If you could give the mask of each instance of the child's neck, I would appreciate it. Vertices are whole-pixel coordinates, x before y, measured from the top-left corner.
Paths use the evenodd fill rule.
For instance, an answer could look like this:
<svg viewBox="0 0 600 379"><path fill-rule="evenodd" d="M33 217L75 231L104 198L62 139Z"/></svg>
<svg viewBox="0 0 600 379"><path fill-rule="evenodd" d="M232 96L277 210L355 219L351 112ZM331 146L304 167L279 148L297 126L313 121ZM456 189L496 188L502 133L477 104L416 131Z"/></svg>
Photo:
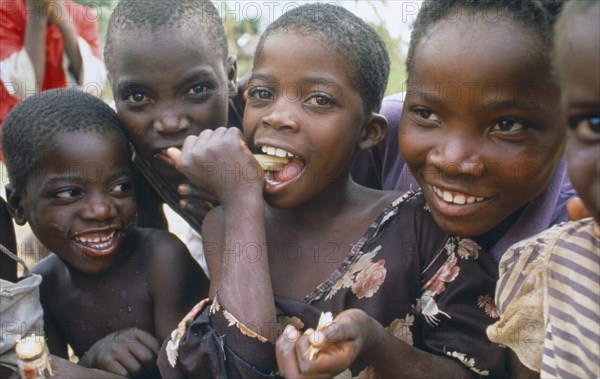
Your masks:
<svg viewBox="0 0 600 379"><path fill-rule="evenodd" d="M492 229L486 233L475 238L474 239L478 244L488 251L507 233L510 228L519 217L525 208L525 205L516 211L498 224Z"/></svg>
<svg viewBox="0 0 600 379"><path fill-rule="evenodd" d="M350 211L354 211L364 205L366 201L370 201L367 197L370 191L349 180L345 185L339 185L333 184L324 191L313 198L293 208L280 209L269 207L271 214L276 218L280 218L287 223L306 225L318 225L324 223L330 223L338 217Z"/></svg>

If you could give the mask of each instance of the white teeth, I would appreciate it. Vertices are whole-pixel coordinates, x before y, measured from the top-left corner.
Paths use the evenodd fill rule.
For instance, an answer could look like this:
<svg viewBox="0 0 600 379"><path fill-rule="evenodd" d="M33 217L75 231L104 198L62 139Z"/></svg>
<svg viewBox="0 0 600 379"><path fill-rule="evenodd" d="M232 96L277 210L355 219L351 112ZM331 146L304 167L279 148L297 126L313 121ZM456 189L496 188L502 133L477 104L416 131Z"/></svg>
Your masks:
<svg viewBox="0 0 600 379"><path fill-rule="evenodd" d="M265 145L261 146L261 151L265 154L266 154L283 158L287 157L290 158L294 157L294 154L291 153L283 149L270 146L266 146Z"/></svg>
<svg viewBox="0 0 600 379"><path fill-rule="evenodd" d="M97 250L102 250L106 249L111 246L113 238L116 232L114 231L108 235L100 237L90 237L86 238L86 237L75 236L74 239L80 243L85 244Z"/></svg>
<svg viewBox="0 0 600 379"><path fill-rule="evenodd" d="M466 203L466 199L464 195L455 195L454 198L453 202L457 204L462 205Z"/></svg>
<svg viewBox="0 0 600 379"><path fill-rule="evenodd" d="M485 197L480 197L470 196L463 194L456 194L454 195L450 192L442 190L436 187L432 186L434 192L437 196L441 198L446 202L455 204L459 205L470 204L483 201Z"/></svg>
<svg viewBox="0 0 600 379"><path fill-rule="evenodd" d="M443 200L447 202L451 202L453 201L453 197L451 193L446 191L443 191Z"/></svg>

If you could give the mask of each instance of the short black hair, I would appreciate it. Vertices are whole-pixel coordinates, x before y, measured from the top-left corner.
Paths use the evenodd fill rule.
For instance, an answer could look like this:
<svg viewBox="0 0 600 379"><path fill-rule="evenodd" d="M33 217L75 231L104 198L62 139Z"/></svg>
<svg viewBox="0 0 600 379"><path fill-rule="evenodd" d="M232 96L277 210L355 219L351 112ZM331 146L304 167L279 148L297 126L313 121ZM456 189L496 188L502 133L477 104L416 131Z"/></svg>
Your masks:
<svg viewBox="0 0 600 379"><path fill-rule="evenodd" d="M104 53L105 64L110 72L114 44L126 33L136 36L145 31L153 32L166 30L171 31L176 30L198 39L202 39L208 46L210 51L222 56L224 62L228 56L228 48L227 39L222 20L216 7L210 0L120 0L112 13L108 23Z"/></svg>
<svg viewBox="0 0 600 379"><path fill-rule="evenodd" d="M10 182L16 192L21 192L25 189L29 175L33 174L42 157L53 147L54 136L63 132L77 132L82 131L104 135L111 134L118 135L129 149L128 140L122 128L115 111L106 103L94 96L77 89L70 88L45 91L30 97L15 106L8 114L2 126L2 145L5 162Z"/></svg>
<svg viewBox="0 0 600 379"><path fill-rule="evenodd" d="M355 71L352 76L361 95L365 113L378 112L386 89L390 70L390 60L387 48L381 36L366 22L343 7L325 3L309 3L293 9L285 13L269 25L261 37L256 49L254 59L256 61L266 40L275 33L292 31L304 36L316 36L326 48L332 49L347 58L349 66Z"/></svg>
<svg viewBox="0 0 600 379"><path fill-rule="evenodd" d="M563 0L424 0L414 24L406 61L406 66L409 77L413 67L416 51L421 41L431 26L446 18L456 20L452 12L461 11L460 18L471 17L474 13L484 12L491 19L497 20L501 17L510 19L519 25L531 31L532 36L539 38L543 49L548 52L552 51L553 31L553 26L563 5Z"/></svg>

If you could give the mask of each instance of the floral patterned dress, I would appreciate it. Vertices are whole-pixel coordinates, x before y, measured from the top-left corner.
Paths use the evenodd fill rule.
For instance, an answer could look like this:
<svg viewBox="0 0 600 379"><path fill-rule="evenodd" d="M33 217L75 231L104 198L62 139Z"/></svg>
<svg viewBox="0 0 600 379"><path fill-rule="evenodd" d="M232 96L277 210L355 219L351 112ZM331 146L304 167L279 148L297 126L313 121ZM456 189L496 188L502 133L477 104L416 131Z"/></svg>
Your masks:
<svg viewBox="0 0 600 379"><path fill-rule="evenodd" d="M282 330L290 323L303 330L316 326L321 312L330 311L334 316L346 309L359 308L381 323L392 335L407 343L435 354L453 357L481 375L503 376L505 350L487 340L484 329L495 320L496 315L493 300L497 271L476 243L470 240L449 236L436 226L420 193L407 192L382 212L352 249L345 260L328 279L300 300L275 296L275 303L278 314L278 330ZM277 377L274 345L242 324L218 302L218 297L212 301L206 300L196 306L173 333L172 338L164 343L159 358L159 365L163 378L187 378L230 377L234 378ZM375 378L374 370L357 360L346 374L361 378Z"/></svg>

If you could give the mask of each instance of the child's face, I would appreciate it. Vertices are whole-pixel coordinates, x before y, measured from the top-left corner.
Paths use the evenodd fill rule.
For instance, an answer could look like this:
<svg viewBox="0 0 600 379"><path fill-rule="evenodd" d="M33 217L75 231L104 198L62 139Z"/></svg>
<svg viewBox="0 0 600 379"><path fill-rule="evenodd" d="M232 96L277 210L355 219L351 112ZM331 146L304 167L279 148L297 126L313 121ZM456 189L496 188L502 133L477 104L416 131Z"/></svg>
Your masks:
<svg viewBox="0 0 600 379"><path fill-rule="evenodd" d="M509 216L541 193L552 178L563 151L564 134L559 122L558 105L558 90L551 84L549 62L528 31L510 22L487 22L477 19L472 23L451 23L443 21L434 25L418 46L413 71L410 76L399 135L400 148L414 175L424 192L436 222L448 232L466 237L476 237L488 232Z"/></svg>
<svg viewBox="0 0 600 379"><path fill-rule="evenodd" d="M52 142L56 147L51 150L41 159L35 172L28 176L26 188L21 198L20 210L25 218L21 222L27 221L40 242L64 261L79 271L90 274L99 273L108 269L118 257L120 251L119 246L132 227L136 213L126 146L122 139L113 134L102 135L84 132L58 133Z"/></svg>
<svg viewBox="0 0 600 379"><path fill-rule="evenodd" d="M183 176L177 172L165 152L168 147L181 147L186 137L190 135L197 135L203 130L227 125L228 94L235 86L235 68L233 64L226 65L221 57L205 47L200 36L194 39L174 33L159 32L155 33L148 33L139 38L122 38L113 45L115 50L109 73L119 118L127 131L135 146L137 153L145 157L159 173L174 182L183 181Z"/></svg>
<svg viewBox="0 0 600 379"><path fill-rule="evenodd" d="M575 189L596 221L600 223L600 63L600 28L598 24L600 6L595 6L592 13L571 18L568 29L558 31L557 40L557 66L561 88L561 100L568 127L567 158L569 175Z"/></svg>
<svg viewBox="0 0 600 379"><path fill-rule="evenodd" d="M288 152L294 156L278 174L267 173L265 189L265 196L271 205L282 208L294 207L314 197L350 170L350 159L356 151L362 125L365 121L361 97L356 87L347 63L341 55L322 46L320 41L310 36L304 37L291 32L274 34L267 39L255 63L246 94L247 100L244 116L244 132L251 150L256 153L264 146L281 149L281 153Z"/></svg>

